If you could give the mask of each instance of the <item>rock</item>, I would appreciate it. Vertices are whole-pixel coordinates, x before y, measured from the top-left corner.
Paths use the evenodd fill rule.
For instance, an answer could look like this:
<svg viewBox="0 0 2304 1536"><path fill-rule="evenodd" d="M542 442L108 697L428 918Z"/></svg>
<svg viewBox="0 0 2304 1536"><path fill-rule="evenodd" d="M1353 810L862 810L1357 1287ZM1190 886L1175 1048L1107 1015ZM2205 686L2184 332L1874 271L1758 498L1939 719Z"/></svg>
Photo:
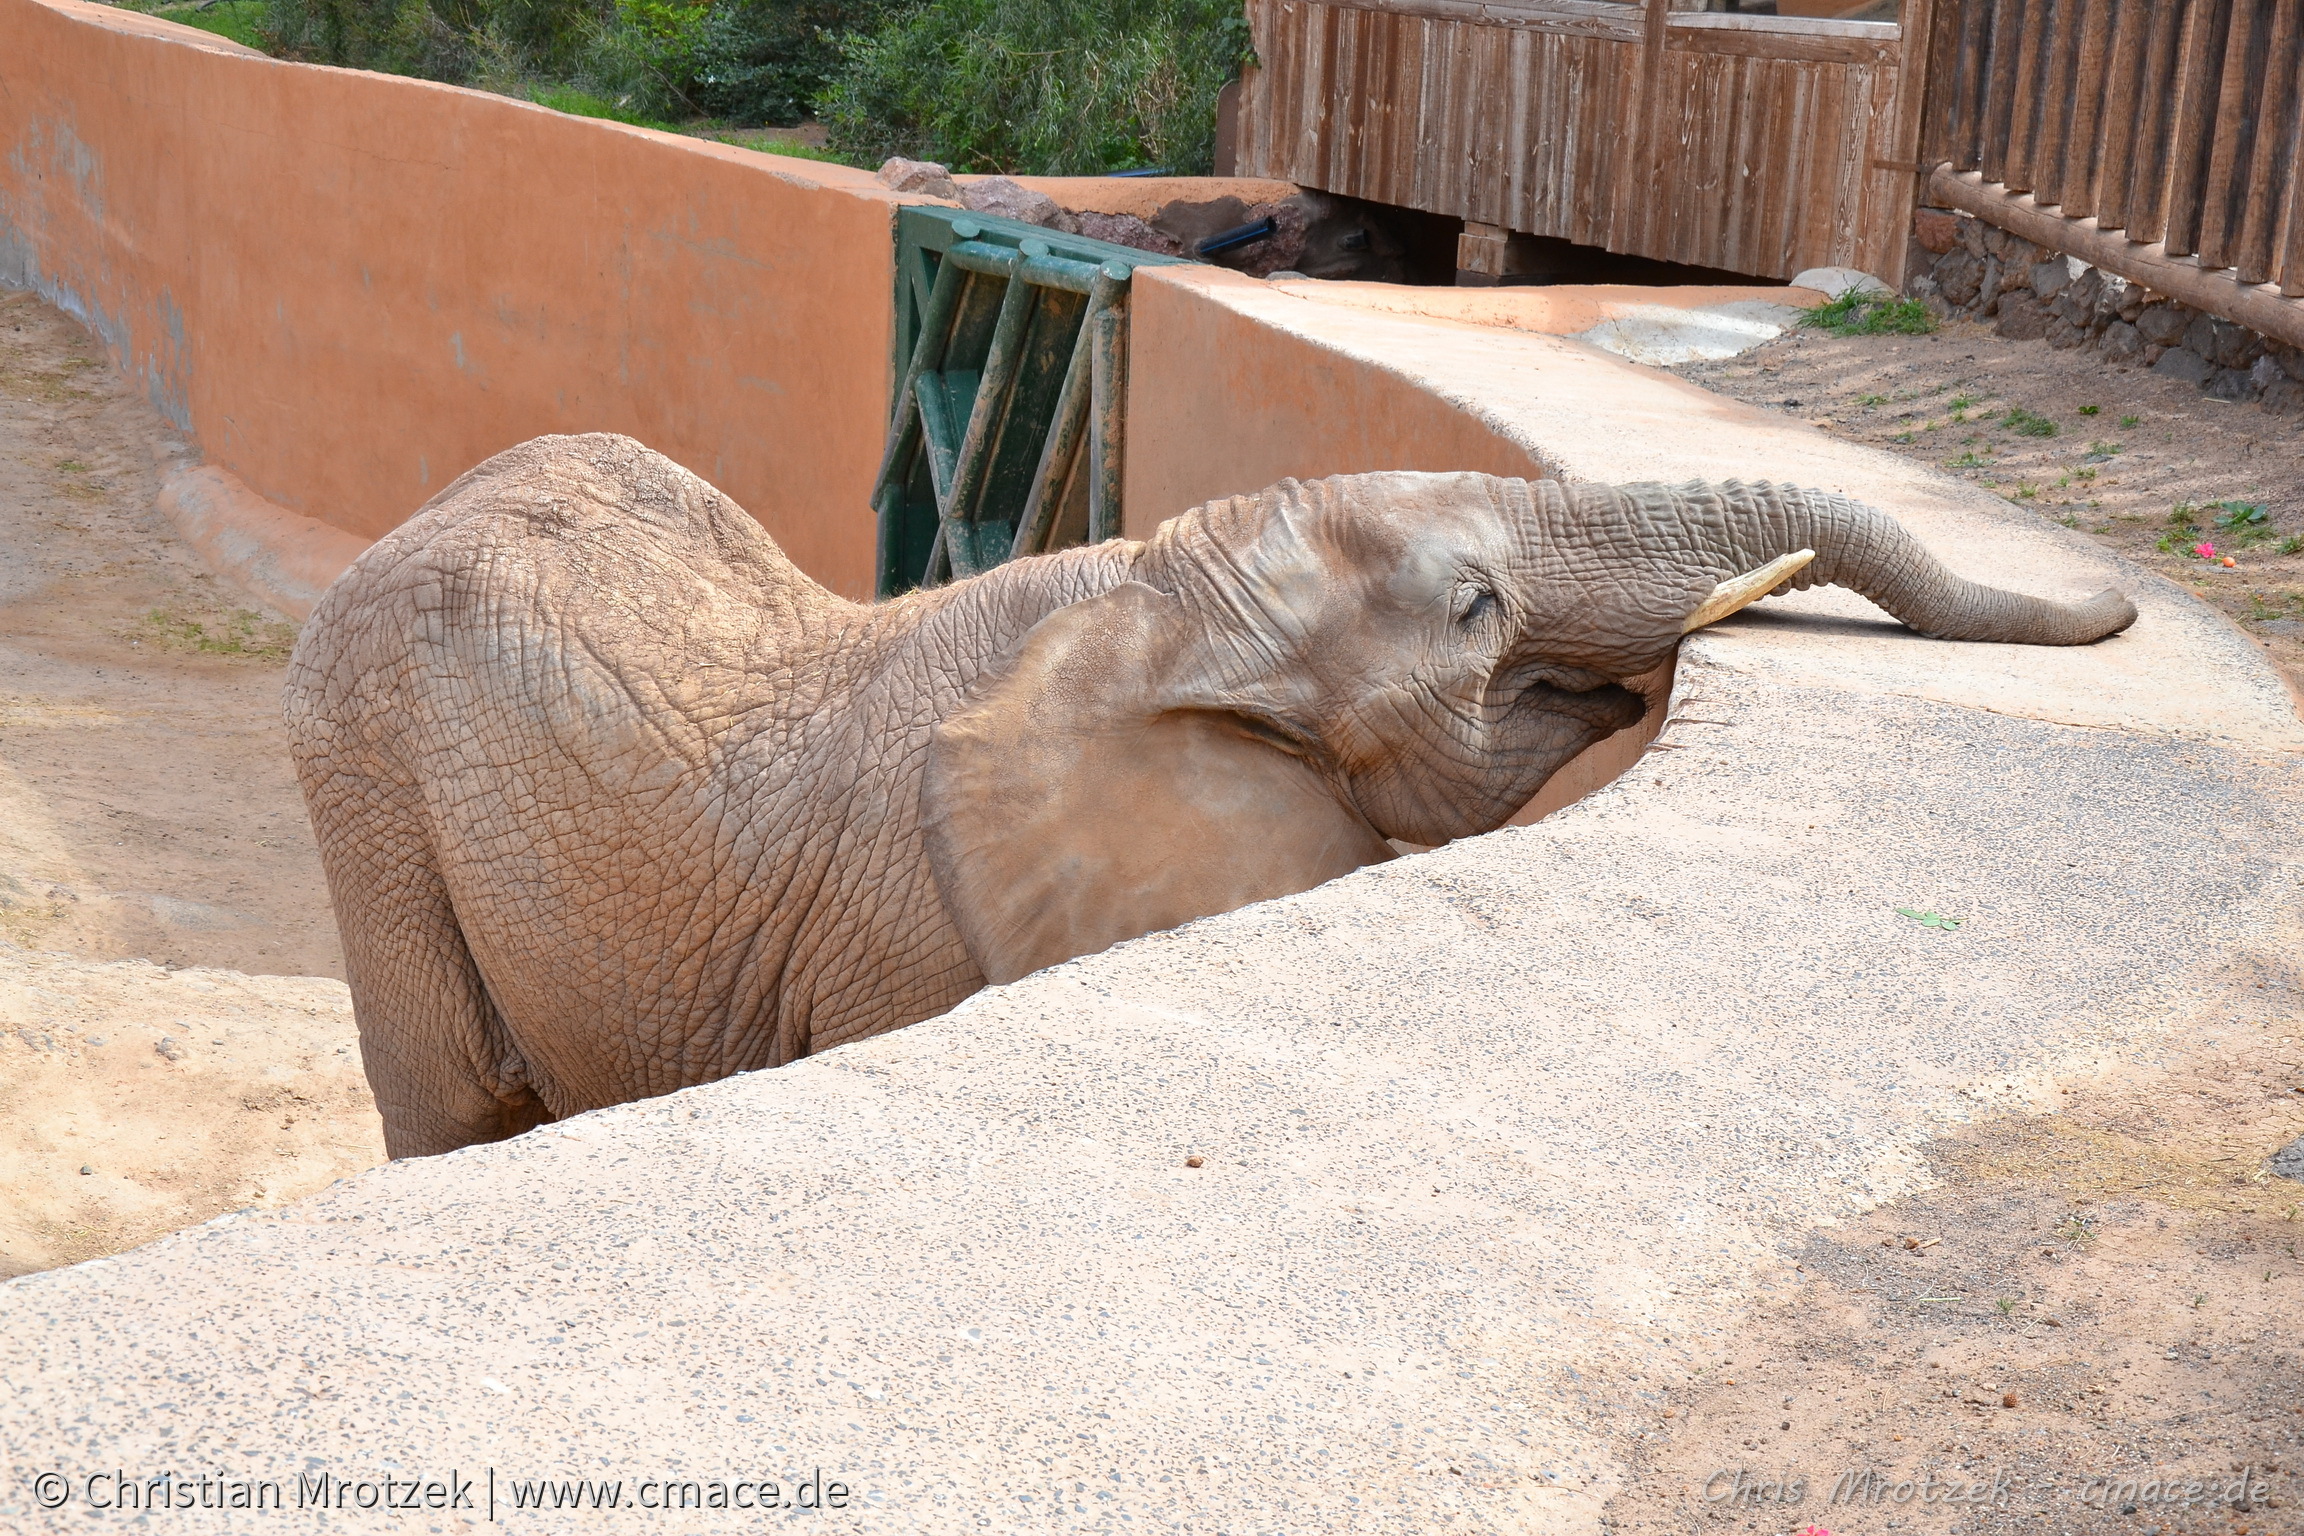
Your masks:
<svg viewBox="0 0 2304 1536"><path fill-rule="evenodd" d="M181 1043L174 1036L164 1036L154 1045L155 1053L171 1062L180 1062L186 1054Z"/></svg>
<svg viewBox="0 0 2304 1536"><path fill-rule="evenodd" d="M893 190L957 201L961 200L961 192L944 165L891 156L876 172L876 179Z"/></svg>
<svg viewBox="0 0 2304 1536"><path fill-rule="evenodd" d="M1858 269L1843 267L1821 267L1804 270L1792 278L1792 285L1825 293L1830 298L1836 298L1851 290L1867 296L1893 298L1893 291L1883 281Z"/></svg>
<svg viewBox="0 0 2304 1536"><path fill-rule="evenodd" d="M2220 319L2213 321L2214 346L2207 354L2222 368L2248 370L2264 352L2264 338L2248 328Z"/></svg>
<svg viewBox="0 0 2304 1536"><path fill-rule="evenodd" d="M2214 361L2217 351L2216 322L2213 317L2203 313L2193 313L2180 341L2183 346L2207 359Z"/></svg>
<svg viewBox="0 0 2304 1536"><path fill-rule="evenodd" d="M1975 302L1985 273L1985 260L1963 247L1946 254L1933 265L1931 275L1946 302L1959 308Z"/></svg>
<svg viewBox="0 0 2304 1536"><path fill-rule="evenodd" d="M2233 368L2214 369L2205 389L2211 398L2235 402L2255 400L2261 392L2247 370Z"/></svg>
<svg viewBox="0 0 2304 1536"><path fill-rule="evenodd" d="M2003 286L2005 270L1997 256L1987 256L1984 261L1984 268L1975 301L1975 307L1980 314L1990 314L1995 307Z"/></svg>
<svg viewBox="0 0 2304 1536"><path fill-rule="evenodd" d="M1960 224L1967 216L1948 210L1923 206L1915 211L1914 236L1927 251L1939 255L1951 252L1961 242Z"/></svg>
<svg viewBox="0 0 2304 1536"><path fill-rule="evenodd" d="M1213 263L1257 277L1271 277L1306 265L1305 236L1317 212L1308 193L1272 203L1251 204L1231 195L1202 201L1177 199L1161 206L1150 219L1151 229L1176 242L1181 254L1197 256L1200 244L1230 231L1270 219L1275 227L1268 237L1203 257Z"/></svg>
<svg viewBox="0 0 2304 1536"><path fill-rule="evenodd" d="M2272 356L2291 379L2304 380L2304 348L2291 347L2277 342L2267 342L2267 355Z"/></svg>
<svg viewBox="0 0 2304 1536"><path fill-rule="evenodd" d="M960 200L972 211L1044 227L1069 231L1070 225L1063 209L1046 194L1027 188L1007 177L993 176L970 184L960 190Z"/></svg>
<svg viewBox="0 0 2304 1536"><path fill-rule="evenodd" d="M1986 234L1986 247L1988 252L1998 257L2005 266L2011 269L2027 269L2044 258L2048 253L2031 242L2006 231L1994 228Z"/></svg>
<svg viewBox="0 0 2304 1536"><path fill-rule="evenodd" d="M1905 296L1922 302L1935 311L1940 311L1945 307L1940 288L1932 274L1924 272L1910 278L1906 285Z"/></svg>
<svg viewBox="0 0 2304 1536"><path fill-rule="evenodd" d="M1956 237L1960 246L1980 260L1989 254L1987 239L1991 227L1972 217L1959 219Z"/></svg>
<svg viewBox="0 0 2304 1536"><path fill-rule="evenodd" d="M2036 296L2043 301L2054 299L2070 284L2073 275L2070 260L2061 256L2052 256L2032 265L2028 274L2029 285Z"/></svg>
<svg viewBox="0 0 2304 1536"><path fill-rule="evenodd" d="M2092 328L2098 327L2107 316L2100 316L2101 274L2098 269L2084 266L2079 275L2070 282L2057 297L2059 312L2063 313L2077 325Z"/></svg>
<svg viewBox="0 0 2304 1536"><path fill-rule="evenodd" d="M2270 1172L2276 1176L2289 1179L2304 1181L2304 1138L2299 1138L2272 1154L2267 1165Z"/></svg>
<svg viewBox="0 0 2304 1536"><path fill-rule="evenodd" d="M1155 229L1135 215L1091 212L1077 212L1070 215L1074 233L1090 238L1175 257L1187 254L1179 242Z"/></svg>
<svg viewBox="0 0 2304 1536"><path fill-rule="evenodd" d="M2148 344L2141 355L2142 363L2148 368L2153 368L2168 349Z"/></svg>
<svg viewBox="0 0 2304 1536"><path fill-rule="evenodd" d="M2255 360L2250 369L2250 376L2259 391L2267 389L2286 378L2284 370L2271 354L2268 352Z"/></svg>
<svg viewBox="0 0 2304 1536"><path fill-rule="evenodd" d="M2261 406L2267 412L2278 414L2289 414L2304 410L2304 382L2284 377L2262 391Z"/></svg>
<svg viewBox="0 0 2304 1536"><path fill-rule="evenodd" d="M2114 319L2126 319L2121 313L2134 288L2125 279L2101 269L2092 269L2096 290L2093 301L2096 309L2096 322L2099 326L2111 323Z"/></svg>
<svg viewBox="0 0 2304 1536"><path fill-rule="evenodd" d="M2001 295L1995 333L2007 339L2040 339L2047 334L2050 324L2050 315L2036 298L2023 290L2013 290Z"/></svg>
<svg viewBox="0 0 2304 1536"><path fill-rule="evenodd" d="M2052 348L2067 349L2078 347L2089 338L2085 329L2062 317L2051 317L2045 333L2045 339Z"/></svg>
<svg viewBox="0 0 2304 1536"><path fill-rule="evenodd" d="M2205 385L2214 375L2216 370L2209 361L2187 347L2173 346L2167 349L2153 365L2152 371L2159 375L2190 383Z"/></svg>
<svg viewBox="0 0 2304 1536"><path fill-rule="evenodd" d="M2136 361L2144 350L2145 344L2136 326L2123 321L2115 320L2106 326L2097 341L2098 350L2106 359L2116 362Z"/></svg>
<svg viewBox="0 0 2304 1536"><path fill-rule="evenodd" d="M2135 324L2147 343L2160 347L2169 347L2181 344L2191 313L2178 305L2163 303L2148 306L2136 317Z"/></svg>

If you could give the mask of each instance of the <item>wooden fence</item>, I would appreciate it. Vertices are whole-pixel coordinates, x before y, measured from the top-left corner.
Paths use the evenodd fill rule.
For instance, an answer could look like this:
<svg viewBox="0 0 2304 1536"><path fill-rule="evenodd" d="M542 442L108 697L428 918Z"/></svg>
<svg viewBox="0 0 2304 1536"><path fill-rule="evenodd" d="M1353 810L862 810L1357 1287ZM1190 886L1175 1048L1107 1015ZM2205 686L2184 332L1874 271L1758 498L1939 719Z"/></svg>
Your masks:
<svg viewBox="0 0 2304 1536"><path fill-rule="evenodd" d="M2069 219L2112 230L2242 285L2274 284L2284 295L2304 294L2304 178L2298 162L2300 75L2304 75L2304 0L1937 0L1922 158L1974 173Z"/></svg>
<svg viewBox="0 0 2304 1536"><path fill-rule="evenodd" d="M1805 267L1843 264L1899 278L1916 182L1917 104L1900 91L1901 31L1896 25L1690 11L1672 0L1246 0L1262 68L1244 81L1238 129L1240 170L1497 227L1704 267L1788 278ZM1926 13L1928 0L1906 0L1905 17Z"/></svg>

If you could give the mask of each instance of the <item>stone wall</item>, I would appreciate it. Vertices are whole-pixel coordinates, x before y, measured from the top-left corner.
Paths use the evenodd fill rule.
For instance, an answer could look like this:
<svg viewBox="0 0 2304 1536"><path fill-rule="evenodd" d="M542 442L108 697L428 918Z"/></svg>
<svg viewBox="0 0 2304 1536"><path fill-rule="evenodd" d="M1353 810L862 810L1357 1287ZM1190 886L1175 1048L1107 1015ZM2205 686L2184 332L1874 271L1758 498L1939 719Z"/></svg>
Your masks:
<svg viewBox="0 0 2304 1536"><path fill-rule="evenodd" d="M2212 397L2237 402L2256 401L2269 413L2304 411L2304 351L2190 307L2063 253L2044 248L1964 212L1924 207L1915 217L1915 239L1927 254L1916 262L1906 290L1949 315L1992 321L1997 334L2014 339L2041 339L2058 348L2089 347L2107 359L2196 384Z"/></svg>

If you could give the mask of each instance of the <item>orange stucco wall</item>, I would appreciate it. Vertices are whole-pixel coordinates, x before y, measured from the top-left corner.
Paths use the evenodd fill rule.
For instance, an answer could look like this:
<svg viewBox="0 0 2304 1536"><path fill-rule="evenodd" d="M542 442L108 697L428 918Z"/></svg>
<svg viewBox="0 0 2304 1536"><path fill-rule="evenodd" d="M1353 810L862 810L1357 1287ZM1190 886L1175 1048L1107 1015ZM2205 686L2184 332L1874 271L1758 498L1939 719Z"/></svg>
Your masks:
<svg viewBox="0 0 2304 1536"><path fill-rule="evenodd" d="M1384 470L1476 471L1535 479L1548 473L1534 453L1450 396L1445 381L1378 366L1225 302L1227 290L1249 293L1264 287L1256 280L1217 268L1140 268L1132 285L1124 519L1129 537L1145 538L1158 523L1208 499L1258 490L1279 480Z"/></svg>
<svg viewBox="0 0 2304 1536"><path fill-rule="evenodd" d="M357 534L380 535L473 463L541 432L625 431L688 465L749 507L805 569L843 594L870 595L874 532L868 503L889 391L892 203L867 173L583 120L475 91L263 59L197 32L70 0L0 0L0 281L35 288L88 322L208 457L278 504Z"/></svg>

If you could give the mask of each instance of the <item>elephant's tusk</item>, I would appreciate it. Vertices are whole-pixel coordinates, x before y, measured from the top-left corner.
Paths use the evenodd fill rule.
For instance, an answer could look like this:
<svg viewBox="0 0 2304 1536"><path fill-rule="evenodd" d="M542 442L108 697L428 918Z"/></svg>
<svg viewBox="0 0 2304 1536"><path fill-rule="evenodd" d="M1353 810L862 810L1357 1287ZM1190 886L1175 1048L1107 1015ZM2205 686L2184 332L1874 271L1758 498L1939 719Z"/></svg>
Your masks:
<svg viewBox="0 0 2304 1536"><path fill-rule="evenodd" d="M1816 551L1804 549L1775 559L1754 570L1719 583L1707 598L1692 611L1684 623L1682 633L1686 634L1724 619L1766 595L1813 560Z"/></svg>

